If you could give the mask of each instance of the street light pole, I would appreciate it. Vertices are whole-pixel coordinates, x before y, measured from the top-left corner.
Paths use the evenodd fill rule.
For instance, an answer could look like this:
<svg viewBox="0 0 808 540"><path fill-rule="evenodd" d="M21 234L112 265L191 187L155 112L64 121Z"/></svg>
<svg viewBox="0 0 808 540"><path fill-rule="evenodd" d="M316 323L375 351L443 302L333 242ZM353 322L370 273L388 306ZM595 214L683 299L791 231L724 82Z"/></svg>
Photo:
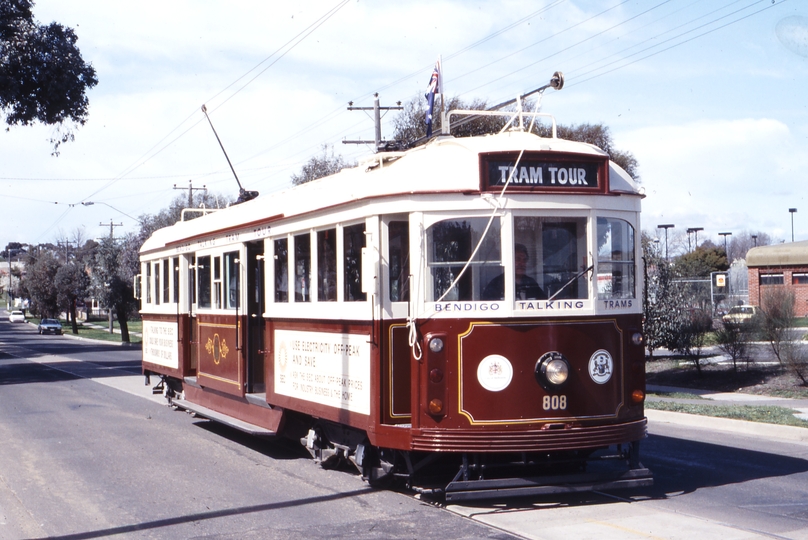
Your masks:
<svg viewBox="0 0 808 540"><path fill-rule="evenodd" d="M703 227L692 227L687 229L688 236L690 233L694 233L695 239L695 249L699 248L698 247L698 232L704 230Z"/></svg>
<svg viewBox="0 0 808 540"><path fill-rule="evenodd" d="M659 229L664 229L665 233L665 247L666 261L668 261L669 263L668 248L668 228L672 228L676 225L672 224L661 224L656 227Z"/></svg>
<svg viewBox="0 0 808 540"><path fill-rule="evenodd" d="M727 258L727 262L729 265L730 259L729 254L727 246L727 236L732 235L732 233L730 232L720 232L719 235L724 237L725 251L725 255Z"/></svg>
<svg viewBox="0 0 808 540"><path fill-rule="evenodd" d="M789 211L791 215L791 219L792 239L792 244L794 241L794 213L798 212L797 211L797 208L789 208Z"/></svg>

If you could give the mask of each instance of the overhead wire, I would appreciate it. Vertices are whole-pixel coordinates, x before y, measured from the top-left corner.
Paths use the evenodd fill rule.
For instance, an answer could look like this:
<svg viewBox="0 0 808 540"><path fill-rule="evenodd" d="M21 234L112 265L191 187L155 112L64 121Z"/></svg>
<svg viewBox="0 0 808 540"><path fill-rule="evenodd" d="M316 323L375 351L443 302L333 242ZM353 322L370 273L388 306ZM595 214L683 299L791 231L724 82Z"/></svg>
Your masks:
<svg viewBox="0 0 808 540"><path fill-rule="evenodd" d="M740 12L759 2L755 2L730 14L712 20L695 28L636 52L627 57L603 64L583 73L583 76L593 74L587 78L568 81L568 86L578 85L613 72L686 43L757 14L786 1L782 0L754 12L702 33L626 63L619 62L652 50L683 36ZM214 111L225 104L279 61L285 55L317 29L346 4L348 0L342 0L318 19L274 52L209 99L214 100L278 54L284 51L278 58L252 77L220 103L215 106ZM108 180L106 185L95 191L85 198L85 201L122 179L170 146L204 119L202 118L165 144L166 139L183 126L197 111L190 115L118 176ZM455 58L525 22L544 12L561 4L564 0L558 0L540 9L445 57L446 59ZM244 163L270 152L290 141L311 133L314 129L321 128L323 124L336 118L344 109L340 106L290 137L267 148L238 163ZM643 15L671 0L667 0L659 4L591 36L577 42L546 57L526 65L497 79L501 82L503 78L511 76L548 59L556 56ZM690 21L651 37L641 42L598 61L590 63L567 72L574 73L642 44L656 39L660 36L694 22ZM458 80L480 70L503 61L529 48L552 38L551 36L471 71L457 76L452 80ZM625 0L612 7L554 34L554 36L578 26L626 3L629 0ZM414 72L379 89L388 89L420 73ZM487 83L463 92L464 95L493 83ZM693 20L699 20L724 8L719 8ZM169 178L188 175L171 175L162 177L141 177L144 178ZM612 65L616 66L606 71L598 72ZM214 175L224 171L215 171L205 175ZM742 0L737 0L727 5L734 4ZM255 170L265 169L267 167L259 167ZM280 174L276 172L268 177Z"/></svg>
<svg viewBox="0 0 808 540"><path fill-rule="evenodd" d="M245 83L223 101L211 109L211 113L219 108L239 93L273 65L287 54L321 26L350 1L348 0L340 0L340 2L311 24L267 57L216 94L210 100L214 99L219 96L273 57L280 54L277 59ZM175 142L204 120L203 116L171 140L161 146L161 144L194 116L198 114L198 110L195 110L176 127L148 150L143 155L107 184L86 197L88 199L119 181L135 170L140 167L171 146ZM153 151L159 147L158 151Z"/></svg>
<svg viewBox="0 0 808 540"><path fill-rule="evenodd" d="M767 5L759 10L724 24L660 50L658 50L635 60L620 65L614 68L582 80L574 81L568 86L574 86L581 84L649 58L657 55L714 32L758 14L775 6L774 0L759 0L747 6L714 20L682 33L669 39L663 41L658 44L629 55L628 58L632 57L674 40L685 35L749 8L754 4L767 3ZM619 59L604 65L583 74L585 75L596 72L598 70L620 62ZM788 0L779 0L779 4L783 3Z"/></svg>

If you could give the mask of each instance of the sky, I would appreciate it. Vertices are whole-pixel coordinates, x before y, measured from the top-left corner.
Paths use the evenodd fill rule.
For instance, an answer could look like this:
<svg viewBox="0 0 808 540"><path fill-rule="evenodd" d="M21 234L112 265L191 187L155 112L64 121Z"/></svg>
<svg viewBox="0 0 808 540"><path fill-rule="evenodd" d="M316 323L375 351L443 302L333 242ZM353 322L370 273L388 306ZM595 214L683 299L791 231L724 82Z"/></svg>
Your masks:
<svg viewBox="0 0 808 540"><path fill-rule="evenodd" d="M724 243L718 232L763 232L782 242L797 240L808 240L808 2L801 0L417 0L402 2L358 0L297 0L293 2L252 0L189 0L122 2L99 0L37 0L33 15L42 24L55 21L75 29L83 58L95 67L99 84L89 92L89 119L55 157L51 155L52 127L40 125L0 130L0 249L10 242L37 244L81 236L86 239L138 230L138 217L159 212L191 185L235 198L239 188L201 108L204 104L243 186L266 197L290 186L290 177L326 145L352 162L372 153L370 146L342 144L342 140L373 139L374 125L368 112L347 110L348 106L371 107L376 92L383 107L422 98L436 60L442 58L445 95L497 104L546 84L556 70L565 73L565 88L545 93L541 109L563 124L602 123L610 128L616 148L634 154L644 192L642 228L656 236L658 224L675 224L669 231L671 244L689 227L703 227L698 239ZM383 138L392 136L394 111L383 117Z"/></svg>

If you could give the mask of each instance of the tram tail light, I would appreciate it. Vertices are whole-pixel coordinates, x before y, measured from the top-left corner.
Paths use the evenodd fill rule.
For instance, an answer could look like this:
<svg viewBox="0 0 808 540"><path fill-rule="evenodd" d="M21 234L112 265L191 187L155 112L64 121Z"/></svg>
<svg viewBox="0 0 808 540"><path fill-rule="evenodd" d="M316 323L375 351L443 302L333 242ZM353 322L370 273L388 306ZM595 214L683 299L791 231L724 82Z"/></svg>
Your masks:
<svg viewBox="0 0 808 540"><path fill-rule="evenodd" d="M645 399L645 392L641 390L634 390L632 393L631 398L633 402L638 404L643 402Z"/></svg>
<svg viewBox="0 0 808 540"><path fill-rule="evenodd" d="M430 334L426 335L425 362L425 379L423 383L427 389L423 394L425 398L426 412L438 420L446 414L445 406L447 402L446 371L447 365L446 352L447 335L442 334Z"/></svg>

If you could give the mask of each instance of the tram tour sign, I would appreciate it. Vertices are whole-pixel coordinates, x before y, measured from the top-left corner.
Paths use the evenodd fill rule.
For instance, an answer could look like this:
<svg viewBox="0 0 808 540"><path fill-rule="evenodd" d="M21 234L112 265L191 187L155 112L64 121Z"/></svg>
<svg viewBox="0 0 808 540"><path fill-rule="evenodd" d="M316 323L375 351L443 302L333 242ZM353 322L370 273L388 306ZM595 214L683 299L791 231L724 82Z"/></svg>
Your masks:
<svg viewBox="0 0 808 540"><path fill-rule="evenodd" d="M524 156L517 161L516 156L490 155L482 157L481 169L484 189L500 189L508 183L508 190L553 191L566 191L570 190L602 192L605 186L601 185L600 162L592 161L584 161L554 160L548 157Z"/></svg>

